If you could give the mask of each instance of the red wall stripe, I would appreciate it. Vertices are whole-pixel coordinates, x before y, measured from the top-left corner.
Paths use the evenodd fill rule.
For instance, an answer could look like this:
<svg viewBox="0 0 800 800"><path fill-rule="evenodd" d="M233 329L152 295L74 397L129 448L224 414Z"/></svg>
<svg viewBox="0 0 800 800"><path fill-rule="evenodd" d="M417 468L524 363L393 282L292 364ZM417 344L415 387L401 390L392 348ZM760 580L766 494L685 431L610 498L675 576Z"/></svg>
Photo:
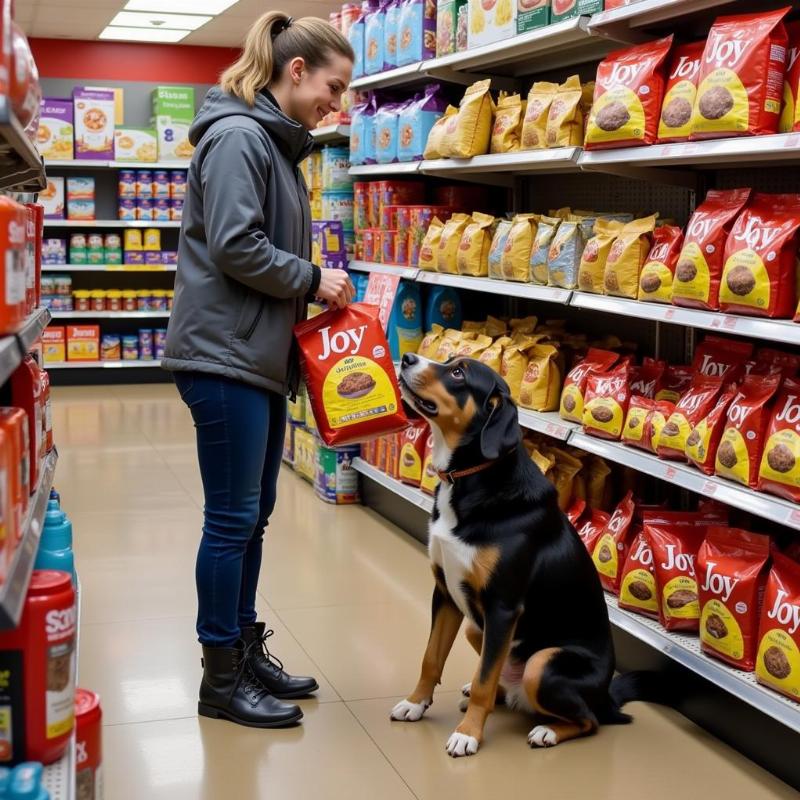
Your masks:
<svg viewBox="0 0 800 800"><path fill-rule="evenodd" d="M106 82L116 80L151 82L163 84L179 83L210 84L216 83L221 72L238 57L239 50L234 48L97 41L87 41L60 39L30 38L31 47L41 78L79 79L94 80Z"/></svg>

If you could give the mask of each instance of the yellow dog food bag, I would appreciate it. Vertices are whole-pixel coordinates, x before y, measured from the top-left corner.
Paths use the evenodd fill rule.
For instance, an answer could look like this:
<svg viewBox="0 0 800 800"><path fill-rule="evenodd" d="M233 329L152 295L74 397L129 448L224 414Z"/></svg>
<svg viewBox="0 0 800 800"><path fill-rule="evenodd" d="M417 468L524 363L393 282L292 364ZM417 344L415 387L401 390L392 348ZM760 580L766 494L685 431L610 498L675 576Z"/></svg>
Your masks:
<svg viewBox="0 0 800 800"><path fill-rule="evenodd" d="M419 267L424 270L431 271L436 271L438 262L438 248L444 226L444 224L438 217L434 216L431 221L420 248L419 263Z"/></svg>
<svg viewBox="0 0 800 800"><path fill-rule="evenodd" d="M488 349L492 344L492 339L485 335L479 334L473 339L469 339L462 337L461 343L456 352L456 356L478 359L482 353Z"/></svg>
<svg viewBox="0 0 800 800"><path fill-rule="evenodd" d="M553 345L541 344L534 344L528 351L528 363L522 379L519 397L520 406L541 412L558 410L559 404L561 383L559 370L557 362L558 350Z"/></svg>
<svg viewBox="0 0 800 800"><path fill-rule="evenodd" d="M530 458L540 470L545 477L555 465L555 457L543 454L539 448L534 447L530 453Z"/></svg>
<svg viewBox="0 0 800 800"><path fill-rule="evenodd" d="M444 362L455 355L462 343L464 338L470 336L470 334L464 334L460 331L455 329L446 329L443 334L440 340L433 359L438 362Z"/></svg>
<svg viewBox="0 0 800 800"><path fill-rule="evenodd" d="M485 334L493 338L493 339L500 336L506 336L508 332L508 325L502 320L489 315L485 323Z"/></svg>
<svg viewBox="0 0 800 800"><path fill-rule="evenodd" d="M652 234L655 228L657 215L650 216L627 223L619 234L608 254L605 268L604 283L606 294L634 299L638 299L640 273L650 250Z"/></svg>
<svg viewBox="0 0 800 800"><path fill-rule="evenodd" d="M542 149L547 147L546 136L548 119L551 106L559 87L556 83L540 81L533 84L529 92L526 111L523 121L521 139L521 149L525 150L532 149Z"/></svg>
<svg viewBox="0 0 800 800"><path fill-rule="evenodd" d="M497 104L490 143L490 153L505 153L520 150L520 129L522 118L522 102L519 94L506 95L502 93Z"/></svg>
<svg viewBox="0 0 800 800"><path fill-rule="evenodd" d="M492 128L493 102L490 93L490 80L486 79L475 83L467 89L460 103L458 113L449 118L446 124L439 151L443 157L466 158L488 153Z"/></svg>
<svg viewBox="0 0 800 800"><path fill-rule="evenodd" d="M488 258L491 247L494 230L496 226L496 219L491 215L475 212L472 216L472 222L464 229L457 255L457 266L459 274L477 277L484 277L488 275Z"/></svg>
<svg viewBox="0 0 800 800"><path fill-rule="evenodd" d="M433 323L432 328L423 338L418 349L418 354L424 357L432 359L435 355L441 342L444 332L444 328L440 325Z"/></svg>
<svg viewBox="0 0 800 800"><path fill-rule="evenodd" d="M512 343L512 339L506 336L501 336L493 341L491 345L479 356L478 360L482 363L494 369L497 373L501 373L502 359L502 355L505 347Z"/></svg>
<svg viewBox="0 0 800 800"><path fill-rule="evenodd" d="M549 216L540 216L530 260L530 272L531 282L541 285L547 285L549 276L548 263L548 255L551 244L561 222L560 218Z"/></svg>
<svg viewBox="0 0 800 800"><path fill-rule="evenodd" d="M503 219L498 222L491 245L488 260L488 277L500 280L504 280L503 266L502 263L507 240L512 227L512 221Z"/></svg>
<svg viewBox="0 0 800 800"><path fill-rule="evenodd" d="M531 254L537 231L539 215L533 214L520 214L515 216L503 249L501 264L503 278L510 281L525 282L530 282L530 264Z"/></svg>
<svg viewBox="0 0 800 800"><path fill-rule="evenodd" d="M578 288L583 291L600 294L604 294L604 276L606 263L610 250L624 226L621 222L599 218L594 223L594 235L587 243L582 253L578 277Z"/></svg>
<svg viewBox="0 0 800 800"><path fill-rule="evenodd" d="M429 160L443 158L442 141L447 127L452 118L458 113L458 109L451 105L448 105L442 117L437 119L430 131L424 152L424 158Z"/></svg>
<svg viewBox="0 0 800 800"><path fill-rule="evenodd" d="M562 511L566 511L572 501L573 495L574 480L582 468L582 461L561 448L553 448L552 452L555 457L556 462L552 472L552 479L558 494L558 504Z"/></svg>
<svg viewBox="0 0 800 800"><path fill-rule="evenodd" d="M457 255L463 234L468 225L474 220L467 214L454 214L445 224L440 237L437 253L437 269L439 273L458 274L458 268Z"/></svg>
<svg viewBox="0 0 800 800"><path fill-rule="evenodd" d="M524 342L512 342L503 349L500 368L500 374L505 380L509 387L511 395L515 402L519 403L521 385L528 363L527 348Z"/></svg>
<svg viewBox="0 0 800 800"><path fill-rule="evenodd" d="M582 86L578 75L573 75L564 82L559 88L549 110L546 131L546 144L548 148L578 146L583 145L584 131L584 116L581 109L582 93Z"/></svg>
<svg viewBox="0 0 800 800"><path fill-rule="evenodd" d="M512 318L509 322L509 326L513 335L524 335L529 336L533 334L536 329L538 322L538 318L535 316L529 316L522 318Z"/></svg>

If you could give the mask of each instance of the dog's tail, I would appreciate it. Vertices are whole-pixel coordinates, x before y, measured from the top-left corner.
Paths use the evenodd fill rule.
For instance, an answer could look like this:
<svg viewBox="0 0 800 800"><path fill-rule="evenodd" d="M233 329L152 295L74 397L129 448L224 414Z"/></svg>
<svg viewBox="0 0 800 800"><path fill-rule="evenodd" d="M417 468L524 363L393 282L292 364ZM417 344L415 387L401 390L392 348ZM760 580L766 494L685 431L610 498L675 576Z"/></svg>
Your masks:
<svg viewBox="0 0 800 800"><path fill-rule="evenodd" d="M619 675L613 679L609 688L609 705L600 716L600 723L609 725L626 724L632 722L632 716L621 711L622 707L630 702L639 700L667 705L671 704L671 690L664 676L657 672L651 671L632 671Z"/></svg>

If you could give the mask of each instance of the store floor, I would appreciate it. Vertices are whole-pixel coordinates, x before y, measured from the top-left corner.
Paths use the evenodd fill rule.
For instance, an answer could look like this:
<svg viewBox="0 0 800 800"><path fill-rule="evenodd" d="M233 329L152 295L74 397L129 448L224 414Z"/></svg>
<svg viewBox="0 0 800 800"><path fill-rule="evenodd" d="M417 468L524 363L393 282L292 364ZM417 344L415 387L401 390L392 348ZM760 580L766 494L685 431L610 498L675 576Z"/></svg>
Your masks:
<svg viewBox="0 0 800 800"><path fill-rule="evenodd" d="M74 526L76 558L82 586L80 684L101 693L104 716L104 768L107 800L217 800L228 797L288 800L430 800L543 797L672 800L679 796L756 799L797 797L796 793L671 710L639 704L629 706L636 719L631 726L603 728L595 737L544 750L531 750L525 742L530 720L500 708L489 721L484 748L472 759L450 760L443 747L458 718L459 687L471 677L476 657L461 639L455 647L434 704L424 721L414 724L389 723L389 708L413 687L427 636L431 579L423 547L369 511L359 507L334 508L317 500L309 486L287 469L282 473L278 506L267 536L260 598L262 615L276 632L270 643L291 671L316 674L321 688L316 698L302 701L304 724L286 731L258 731L196 717L196 695L200 674L199 649L194 636L194 556L201 523L202 496L189 417L171 385L57 389L54 393L54 424L60 455L55 481Z"/></svg>

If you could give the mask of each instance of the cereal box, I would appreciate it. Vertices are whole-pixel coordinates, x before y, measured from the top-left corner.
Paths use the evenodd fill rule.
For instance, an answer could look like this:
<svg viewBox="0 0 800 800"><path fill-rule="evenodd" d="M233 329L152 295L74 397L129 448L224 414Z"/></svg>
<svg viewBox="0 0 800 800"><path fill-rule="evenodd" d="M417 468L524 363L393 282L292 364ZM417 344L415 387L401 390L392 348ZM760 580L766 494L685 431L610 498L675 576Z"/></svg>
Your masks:
<svg viewBox="0 0 800 800"><path fill-rule="evenodd" d="M189 160L194 150L188 139L188 131L195 114L194 88L185 86L159 86L152 92L153 114L152 120L156 129L158 142L158 157L162 160Z"/></svg>
<svg viewBox="0 0 800 800"><path fill-rule="evenodd" d="M65 179L62 177L47 177L47 187L39 193L39 202L44 206L44 215L46 219L63 219L65 215Z"/></svg>
<svg viewBox="0 0 800 800"><path fill-rule="evenodd" d="M74 134L74 110L73 101L66 99L43 98L41 102L41 113L36 142L39 153L45 158L51 160L71 160L74 156L73 138Z"/></svg>
<svg viewBox="0 0 800 800"><path fill-rule="evenodd" d="M604 4L603 0L552 0L552 9L551 22L555 23L566 19L583 15L592 14L603 10Z"/></svg>
<svg viewBox="0 0 800 800"><path fill-rule="evenodd" d="M43 355L45 364L57 363L66 361L66 329L62 326L48 326L42 333L41 337L43 348Z"/></svg>
<svg viewBox="0 0 800 800"><path fill-rule="evenodd" d="M99 361L100 345L100 330L98 325L79 325L75 326L67 326L67 361Z"/></svg>
<svg viewBox="0 0 800 800"><path fill-rule="evenodd" d="M546 26L550 23L551 9L551 0L518 0L517 32L521 33Z"/></svg>
<svg viewBox="0 0 800 800"><path fill-rule="evenodd" d="M88 177L69 177L66 183L66 195L68 200L76 200L78 199L95 200L95 182L94 178Z"/></svg>
<svg viewBox="0 0 800 800"><path fill-rule="evenodd" d="M76 88L73 93L75 136L75 158L80 159L114 159L115 100L113 91L90 90L83 88Z"/></svg>
<svg viewBox="0 0 800 800"><path fill-rule="evenodd" d="M468 48L472 48L500 41L514 36L517 32L517 3L511 0L469 0L468 13Z"/></svg>
<svg viewBox="0 0 800 800"><path fill-rule="evenodd" d="M115 130L115 160L120 161L155 162L158 156L158 142L156 130L148 128L133 128L127 127Z"/></svg>

